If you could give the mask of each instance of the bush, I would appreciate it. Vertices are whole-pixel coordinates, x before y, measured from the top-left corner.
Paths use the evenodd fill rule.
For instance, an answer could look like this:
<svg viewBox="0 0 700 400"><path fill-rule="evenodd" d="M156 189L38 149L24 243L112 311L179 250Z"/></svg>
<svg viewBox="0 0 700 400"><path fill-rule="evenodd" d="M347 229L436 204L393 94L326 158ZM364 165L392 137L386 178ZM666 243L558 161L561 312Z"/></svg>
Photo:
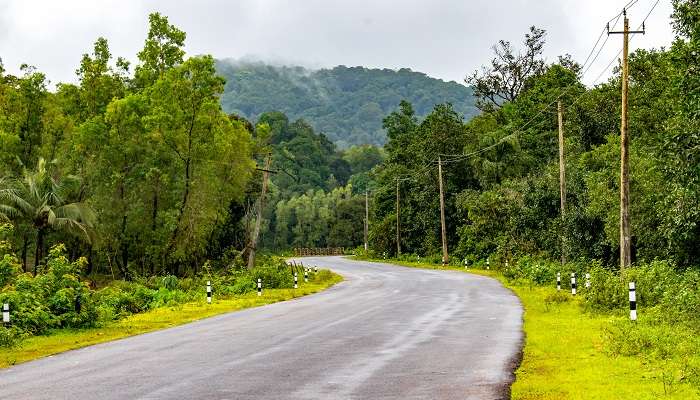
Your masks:
<svg viewBox="0 0 700 400"><path fill-rule="evenodd" d="M167 289L170 290L175 290L179 288L179 281L177 277L172 275L168 275L162 278L162 286Z"/></svg>
<svg viewBox="0 0 700 400"><path fill-rule="evenodd" d="M378 258L377 252L371 249L366 250L365 251L364 246L359 246L355 248L353 253L357 257L361 259L374 259Z"/></svg>
<svg viewBox="0 0 700 400"><path fill-rule="evenodd" d="M7 251L0 259L0 282L4 285L0 294L0 303L9 303L11 308L12 328L0 328L0 347L7 347L15 344L25 336L44 333L51 329L68 327L79 328L91 327L155 308L173 305L204 298L206 281L210 280L215 291L222 295L236 295L255 291L258 278L262 279L265 288L293 288L293 274L283 258L260 256L256 269L248 270L240 265L232 265L227 274L212 273L208 263L202 268L204 276L180 279L174 275L146 277L139 277L132 281L113 281L101 290L93 291L86 282L80 281L80 275L86 264L86 260L82 258L74 262L68 261L63 244L50 249L45 270L36 276L21 273L15 256L0 241L0 252ZM317 281L325 281L332 278L331 272L326 270L310 276Z"/></svg>
<svg viewBox="0 0 700 400"><path fill-rule="evenodd" d="M7 348L16 346L21 340L23 336L23 334L21 330L15 327L0 327L0 348Z"/></svg>
<svg viewBox="0 0 700 400"><path fill-rule="evenodd" d="M628 287L624 284L619 276L613 272L598 265L591 269L591 288L582 293L583 303L586 308L593 311L608 311L623 308L628 304Z"/></svg>
<svg viewBox="0 0 700 400"><path fill-rule="evenodd" d="M323 269L317 272L313 278L313 281L318 282L325 282L330 280L334 277L331 271L326 269Z"/></svg>

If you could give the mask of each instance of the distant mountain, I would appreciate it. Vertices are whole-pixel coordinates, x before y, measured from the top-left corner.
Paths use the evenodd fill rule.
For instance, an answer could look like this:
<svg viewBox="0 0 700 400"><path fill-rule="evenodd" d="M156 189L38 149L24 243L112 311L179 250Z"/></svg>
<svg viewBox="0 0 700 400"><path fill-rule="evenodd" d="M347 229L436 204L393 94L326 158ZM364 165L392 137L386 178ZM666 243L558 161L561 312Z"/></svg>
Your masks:
<svg viewBox="0 0 700 400"><path fill-rule="evenodd" d="M265 111L282 111L292 120L304 118L317 132L321 132L342 148L355 144L368 144L383 145L387 139L382 128L382 119L389 113L395 110L402 99L411 102L418 116L428 115L435 104L450 102L456 111L468 119L477 114L471 89L455 82L446 82L409 69L394 70L339 66L332 69L309 70L305 68L273 66L262 63L241 62L229 60L217 60L217 71L228 80L221 100L222 106L226 112L238 114L254 121Z"/></svg>

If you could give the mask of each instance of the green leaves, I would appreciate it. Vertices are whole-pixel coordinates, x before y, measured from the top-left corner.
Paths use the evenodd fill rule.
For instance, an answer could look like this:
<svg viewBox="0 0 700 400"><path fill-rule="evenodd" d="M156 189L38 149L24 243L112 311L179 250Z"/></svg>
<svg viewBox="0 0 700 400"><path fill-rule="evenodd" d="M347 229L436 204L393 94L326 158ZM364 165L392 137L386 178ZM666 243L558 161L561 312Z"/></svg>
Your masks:
<svg viewBox="0 0 700 400"><path fill-rule="evenodd" d="M145 87L153 83L158 79L163 77L166 71L182 63L185 52L183 48L186 34L173 25L169 24L167 16L163 16L159 13L153 13L149 15L149 32L142 51L138 53L138 57L141 63L136 69L136 78L137 82L141 87Z"/></svg>

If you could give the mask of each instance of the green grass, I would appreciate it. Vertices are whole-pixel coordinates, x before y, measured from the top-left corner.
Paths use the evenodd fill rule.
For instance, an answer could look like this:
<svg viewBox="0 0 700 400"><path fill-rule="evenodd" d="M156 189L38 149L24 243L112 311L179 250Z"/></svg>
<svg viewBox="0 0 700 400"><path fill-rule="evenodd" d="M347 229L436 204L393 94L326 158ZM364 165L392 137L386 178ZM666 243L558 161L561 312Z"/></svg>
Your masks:
<svg viewBox="0 0 700 400"><path fill-rule="evenodd" d="M524 308L524 324L525 340L522 363L516 372L516 379L512 387L512 400L585 399L700 399L697 389L685 382L684 376L671 372L677 369L677 364L667 365L663 361L635 356L619 356L612 354L606 342L605 330L609 327L628 323L626 315L602 315L583 312L577 300L562 290L558 296L556 289L511 282L492 270L469 269L469 273L484 275L497 279L519 296ZM404 266L433 269L450 269L465 272L465 268L453 267L445 268L423 263L387 261ZM638 325L630 329L647 329L641 313Z"/></svg>
<svg viewBox="0 0 700 400"><path fill-rule="evenodd" d="M23 341L17 347L1 350L0 355L0 369L20 363L91 345L176 326L220 314L292 299L321 291L341 281L341 276L333 274L331 279L320 282L301 283L298 289L265 289L261 297L255 292L228 298L214 299L211 305L203 302L193 302L159 308L142 313L133 315L98 328L82 329L65 329L55 330L46 335L30 337Z"/></svg>

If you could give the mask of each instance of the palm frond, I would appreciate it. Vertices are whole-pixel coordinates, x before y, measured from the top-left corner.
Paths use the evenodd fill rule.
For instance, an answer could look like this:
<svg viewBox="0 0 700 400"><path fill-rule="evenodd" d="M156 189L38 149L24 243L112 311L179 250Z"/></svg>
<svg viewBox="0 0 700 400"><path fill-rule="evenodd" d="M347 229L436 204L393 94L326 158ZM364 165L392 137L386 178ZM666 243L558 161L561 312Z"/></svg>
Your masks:
<svg viewBox="0 0 700 400"><path fill-rule="evenodd" d="M15 218L21 214L17 209L11 206L3 204L0 204L0 221L9 221L13 218Z"/></svg>
<svg viewBox="0 0 700 400"><path fill-rule="evenodd" d="M91 230L86 224L82 223L70 218L55 218L53 222L53 227L60 230L66 231L77 236L84 236L88 243L92 243L93 239L93 235L91 234Z"/></svg>

